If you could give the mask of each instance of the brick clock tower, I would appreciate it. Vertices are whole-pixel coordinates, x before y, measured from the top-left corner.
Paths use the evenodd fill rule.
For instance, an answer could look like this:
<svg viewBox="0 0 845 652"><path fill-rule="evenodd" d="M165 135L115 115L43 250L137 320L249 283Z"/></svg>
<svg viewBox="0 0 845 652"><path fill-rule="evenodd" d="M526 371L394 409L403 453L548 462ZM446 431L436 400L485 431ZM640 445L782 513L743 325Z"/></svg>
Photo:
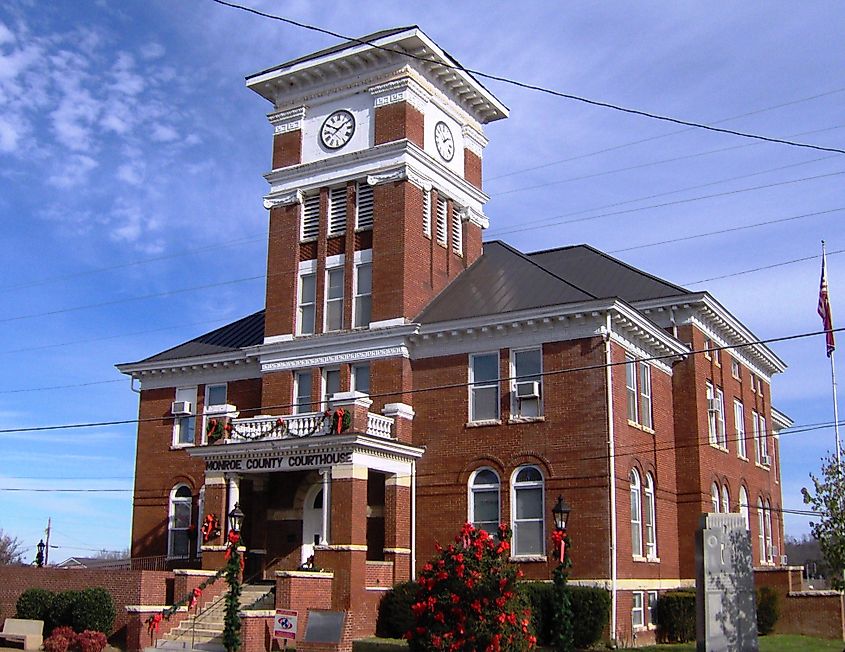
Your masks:
<svg viewBox="0 0 845 652"><path fill-rule="evenodd" d="M247 77L247 86L271 102L274 108L268 117L273 127L273 170L265 176L271 187L263 202L270 212L265 330L265 345L279 344L279 351L290 352L290 341L305 335L321 335L320 352L337 347L345 351L362 344L372 358L372 391L375 395L389 388L406 389L407 361L391 342L434 296L482 254L482 231L489 223L482 210L488 198L482 190L483 124L506 117L508 109L415 26L380 32L355 43L330 48ZM267 348L262 358L264 404L282 404L291 395L290 378L265 374L278 362ZM349 341L348 332L357 328L361 336Z"/></svg>

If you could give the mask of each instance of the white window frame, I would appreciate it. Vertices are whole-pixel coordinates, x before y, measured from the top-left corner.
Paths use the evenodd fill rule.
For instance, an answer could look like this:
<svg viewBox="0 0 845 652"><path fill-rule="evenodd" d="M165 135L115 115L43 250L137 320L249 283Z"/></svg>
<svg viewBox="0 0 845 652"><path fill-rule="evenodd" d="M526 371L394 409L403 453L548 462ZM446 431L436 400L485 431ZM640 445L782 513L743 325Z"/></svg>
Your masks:
<svg viewBox="0 0 845 652"><path fill-rule="evenodd" d="M302 266L299 270L297 288L297 312L296 335L312 335L316 333L316 309L317 287L317 277L316 270L309 266L303 270ZM314 278L314 296L313 300L305 301L303 297L304 279L309 276ZM310 330L306 331L303 327L303 307L312 306L314 318Z"/></svg>
<svg viewBox="0 0 845 652"><path fill-rule="evenodd" d="M653 419L652 384L651 366L646 361L640 361L639 366L639 394L638 399L640 403L638 407L639 421L642 426L649 430L653 430L654 426Z"/></svg>
<svg viewBox="0 0 845 652"><path fill-rule="evenodd" d="M228 415L230 407L228 404L228 383L225 382L221 383L210 383L205 385L204 392L203 417L202 422L202 431L201 435L203 444L206 444L206 434L208 419L220 416L224 417ZM225 387L226 395L226 401L223 403L211 403L209 398L211 393L212 388L222 387L221 386Z"/></svg>
<svg viewBox="0 0 845 652"><path fill-rule="evenodd" d="M476 525L475 510L475 498L476 494L495 492L497 503L497 519L495 525L492 530L488 530L489 535L496 534L497 529L501 521L501 478L494 468L486 467L480 467L471 474L468 481L468 512L467 522ZM488 484L474 485L475 481L479 474L486 471L491 472L496 478L496 484Z"/></svg>
<svg viewBox="0 0 845 652"><path fill-rule="evenodd" d="M750 531L750 508L748 500L748 492L744 485L741 485L739 492L739 512L743 517L745 522L746 530Z"/></svg>
<svg viewBox="0 0 845 652"><path fill-rule="evenodd" d="M656 534L657 528L656 519L657 515L656 504L656 495L654 481L652 474L647 472L644 479L643 486L644 509L643 510L643 526L646 558L650 560L655 560L658 558L657 547L657 538Z"/></svg>
<svg viewBox="0 0 845 652"><path fill-rule="evenodd" d="M173 420L173 427L172 446L175 448L181 448L195 446L202 438L198 438L197 425L197 408L198 386L194 386L180 387L176 388L174 402L189 401L191 405L191 415L179 416L174 415ZM189 442L180 441L180 434L183 428L187 424L193 424L193 439Z"/></svg>
<svg viewBox="0 0 845 652"><path fill-rule="evenodd" d="M735 357L731 356L731 374L734 379L741 380L741 367L739 361Z"/></svg>
<svg viewBox="0 0 845 652"><path fill-rule="evenodd" d="M763 460L763 456L768 456L768 442L766 420L763 414L758 414L759 424L759 432L761 448L761 465ZM769 465L762 465L767 467L771 466L771 459Z"/></svg>
<svg viewBox="0 0 845 652"><path fill-rule="evenodd" d="M305 414L313 411L313 402L312 398L313 388L313 375L311 369L305 369L294 372L293 393L293 399L292 414ZM300 378L304 376L309 376L308 410L301 410L300 391Z"/></svg>
<svg viewBox="0 0 845 652"><path fill-rule="evenodd" d="M639 396L637 378L637 360L632 354L625 354L625 366L626 374L625 378L626 388L626 412L628 421L634 423L638 423L639 417Z"/></svg>
<svg viewBox="0 0 845 652"><path fill-rule="evenodd" d="M360 329L369 328L369 325L372 320L372 264L371 259L366 262L355 263L353 277L353 328ZM362 268L369 268L370 272L370 293L359 293L359 273ZM369 307L370 317L366 323L358 323L361 316L361 301L363 297L369 297Z"/></svg>
<svg viewBox="0 0 845 652"><path fill-rule="evenodd" d="M747 444L745 431L744 412L744 406L741 400L734 398L734 417L737 451L737 456L747 461Z"/></svg>
<svg viewBox="0 0 845 652"><path fill-rule="evenodd" d="M205 514L205 485L200 487L198 498L197 523L198 525L204 522ZM197 558L201 558L202 554L203 537L199 531L199 527L198 526L196 539L196 554Z"/></svg>
<svg viewBox="0 0 845 652"><path fill-rule="evenodd" d="M329 408L331 397L328 393L328 373L337 373L338 383L338 392L340 392L341 378L340 367L329 367L321 369L321 406L320 408L323 412Z"/></svg>
<svg viewBox="0 0 845 652"><path fill-rule="evenodd" d="M345 285L346 281L344 265L342 264L330 267L326 267L324 284L323 327L323 332L338 332L344 330L344 315ZM342 280L340 297L330 298L329 295L331 273L341 273ZM340 304L340 323L339 328L329 328L329 310L330 304Z"/></svg>
<svg viewBox="0 0 845 652"><path fill-rule="evenodd" d="M766 564L767 554L766 548L765 521L765 517L764 504L762 498L758 497L757 503L758 519L758 543L760 564L762 565Z"/></svg>
<svg viewBox="0 0 845 652"><path fill-rule="evenodd" d="M501 418L501 392L499 375L500 363L500 352L497 350L471 354L469 355L468 376L469 381L468 392L468 419L470 423L482 423L490 421L499 421ZM475 407L475 389L487 389L494 386L496 390L496 412L495 417L491 418L479 419L474 419ZM483 383L476 384L474 377L474 359L486 356L495 356L497 362L496 366L497 372L495 381L486 381Z"/></svg>
<svg viewBox="0 0 845 652"><path fill-rule="evenodd" d="M509 374L511 378L510 384L511 400L511 415L516 418L523 419L539 418L543 416L543 351L542 346L510 349L510 367ZM518 398L516 388L517 382L531 382L529 381L522 381L517 376L517 368L516 359L518 354L533 351L538 351L540 362L537 380L540 390L538 399L529 399L537 402L537 415L522 416L522 400ZM526 379L533 378L530 375L520 377Z"/></svg>
<svg viewBox="0 0 845 652"><path fill-rule="evenodd" d="M369 363L353 364L351 370L351 390L362 392L357 386L358 384L358 378L362 369L366 369L367 379L368 391L363 393L369 394L371 389L371 368Z"/></svg>
<svg viewBox="0 0 845 652"><path fill-rule="evenodd" d="M730 493L727 484L723 484L721 488L721 513L729 514L731 510L730 505Z"/></svg>
<svg viewBox="0 0 845 652"><path fill-rule="evenodd" d="M761 463L761 454L762 454L759 428L760 424L759 419L759 415L756 410L752 410L752 421L753 435L755 446L755 461L759 466Z"/></svg>
<svg viewBox="0 0 845 652"><path fill-rule="evenodd" d="M712 359L710 349L712 348L713 344L712 340L708 337L705 337L704 342L704 349L703 354L705 359L710 360Z"/></svg>
<svg viewBox="0 0 845 652"><path fill-rule="evenodd" d="M768 563L772 565L774 564L773 535L772 528L771 505L768 499L765 502L765 508L766 542L766 558Z"/></svg>
<svg viewBox="0 0 845 652"><path fill-rule="evenodd" d="M632 626L634 630L640 630L645 628L644 607L644 591L634 591L632 594L632 610L631 612Z"/></svg>
<svg viewBox="0 0 845 652"><path fill-rule="evenodd" d="M190 556L190 537L189 535L190 527L193 522L193 492L190 486L185 483L179 483L172 488L169 495L168 510L168 532L167 559L188 559ZM176 517L176 504L187 504L189 517L187 527L179 528L175 527ZM174 532L184 532L187 540L186 552L185 556L174 554L175 537ZM186 488L191 495L187 497L177 497L177 494L181 488Z"/></svg>
<svg viewBox="0 0 845 652"><path fill-rule="evenodd" d="M721 497L721 492L718 483L714 481L711 485L711 505L713 509L713 513L720 513Z"/></svg>
<svg viewBox="0 0 845 652"><path fill-rule="evenodd" d="M514 557L532 558L536 556L545 556L546 550L545 521L546 517L545 500L545 476L539 466L530 464L517 467L511 477L511 487L510 496L512 508L511 513L511 527L513 534L513 544L512 552ZM521 490L531 490L540 488L540 518L517 519L517 493ZM521 552L518 548L519 543L518 530L520 523L535 523L540 522L540 552ZM534 469L540 474L540 481L517 481L516 479L521 471L529 468Z"/></svg>
<svg viewBox="0 0 845 652"><path fill-rule="evenodd" d="M642 482L638 470L634 468L629 474L630 490L631 534L631 544L632 556L640 559L644 557L643 536L642 499Z"/></svg>
<svg viewBox="0 0 845 652"><path fill-rule="evenodd" d="M659 598L659 592L656 590L647 591L647 605L649 617L649 627L656 627L658 618L657 617L657 602Z"/></svg>

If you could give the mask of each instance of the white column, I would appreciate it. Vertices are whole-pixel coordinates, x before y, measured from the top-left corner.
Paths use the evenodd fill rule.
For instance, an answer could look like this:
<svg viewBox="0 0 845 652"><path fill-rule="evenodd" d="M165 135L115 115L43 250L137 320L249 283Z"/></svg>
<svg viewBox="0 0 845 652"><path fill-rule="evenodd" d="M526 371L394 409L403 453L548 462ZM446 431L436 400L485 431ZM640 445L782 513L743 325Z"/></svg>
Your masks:
<svg viewBox="0 0 845 652"><path fill-rule="evenodd" d="M320 541L320 545L328 545L330 538L329 531L330 519L331 489L331 468L320 469L319 473L322 477L322 490L323 494L322 507L322 536Z"/></svg>
<svg viewBox="0 0 845 652"><path fill-rule="evenodd" d="M236 474L227 475L228 494L227 509L226 514L222 516L226 523L227 532L229 528L228 523L229 522L228 515L234 508L235 504L239 502L239 486L240 476Z"/></svg>

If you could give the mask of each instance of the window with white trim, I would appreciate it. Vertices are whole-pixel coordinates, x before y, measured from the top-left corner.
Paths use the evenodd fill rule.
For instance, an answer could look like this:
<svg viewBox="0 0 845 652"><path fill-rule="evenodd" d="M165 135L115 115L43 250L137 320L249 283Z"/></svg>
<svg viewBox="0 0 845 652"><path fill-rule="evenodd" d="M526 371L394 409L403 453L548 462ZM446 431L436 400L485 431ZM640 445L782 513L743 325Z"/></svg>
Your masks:
<svg viewBox="0 0 845 652"><path fill-rule="evenodd" d="M768 440L766 424L766 418L761 414L758 416L759 420L759 430L761 454L761 463L765 466L769 466L771 463L768 457Z"/></svg>
<svg viewBox="0 0 845 652"><path fill-rule="evenodd" d="M374 210L373 187L364 181L357 184L356 197L356 230L367 230L373 228L374 214Z"/></svg>
<svg viewBox="0 0 845 652"><path fill-rule="evenodd" d="M767 556L766 545L765 522L765 516L762 498L758 497L757 503L758 521L758 536L759 558L761 564L765 563Z"/></svg>
<svg viewBox="0 0 845 652"><path fill-rule="evenodd" d="M213 408L227 405L227 383L221 383L219 384L212 384L206 385L205 392L205 408L206 412L215 410Z"/></svg>
<svg viewBox="0 0 845 652"><path fill-rule="evenodd" d="M322 399L322 409L325 410L329 408L329 402L332 396L340 391L340 369L324 369L322 375L322 391L321 395Z"/></svg>
<svg viewBox="0 0 845 652"><path fill-rule="evenodd" d="M634 629L640 629L645 627L644 616L644 610L643 603L644 595L642 591L636 591L632 593L632 625Z"/></svg>
<svg viewBox="0 0 845 652"><path fill-rule="evenodd" d="M473 524L475 528L484 530L491 534L496 534L500 523L500 480L498 474L490 468L483 468L476 470L469 478L469 491L470 495L468 521Z"/></svg>
<svg viewBox="0 0 845 652"><path fill-rule="evenodd" d="M447 230L448 226L447 219L447 199L438 193L438 196L436 206L436 237L437 243L445 247L447 244Z"/></svg>
<svg viewBox="0 0 845 652"><path fill-rule="evenodd" d="M774 559L773 534L772 527L771 504L766 499L765 506L765 516L766 538L766 558L769 564L774 564Z"/></svg>
<svg viewBox="0 0 845 652"><path fill-rule="evenodd" d="M170 491L169 510L168 549L168 557L183 559L189 557L189 533L192 520L192 513L193 497L190 487L184 484L179 484Z"/></svg>
<svg viewBox="0 0 845 652"><path fill-rule="evenodd" d="M205 516L205 484L200 489L198 499L197 523L203 523ZM202 555L203 536L196 536L196 554L199 559Z"/></svg>
<svg viewBox="0 0 845 652"><path fill-rule="evenodd" d="M649 625L654 626L658 624L657 606L658 596L658 591L648 591L647 593L648 603L647 603L649 615Z"/></svg>
<svg viewBox="0 0 845 652"><path fill-rule="evenodd" d="M649 429L653 429L652 391L651 376L651 366L642 360L639 365L640 369L639 387L640 391L639 396L639 413L641 425Z"/></svg>
<svg viewBox="0 0 845 652"><path fill-rule="evenodd" d="M311 394L312 396L312 372L310 370L296 372L294 376L294 396L295 396L293 413L298 414L307 413L312 411Z"/></svg>
<svg viewBox="0 0 845 652"><path fill-rule="evenodd" d="M461 214L453 205L452 218L452 252L460 256L462 255L462 238L463 232Z"/></svg>
<svg viewBox="0 0 845 652"><path fill-rule="evenodd" d="M714 481L711 486L711 497L712 513L720 513L720 490L718 484Z"/></svg>
<svg viewBox="0 0 845 652"><path fill-rule="evenodd" d="M642 500L642 488L640 476L636 469L632 469L630 475L631 528L632 550L632 555L636 557L642 557L643 553Z"/></svg>
<svg viewBox="0 0 845 652"><path fill-rule="evenodd" d="M708 380L706 386L707 403L708 411L709 441L712 445L727 449L727 440L725 428L724 409L724 402L723 393L721 389L712 385Z"/></svg>
<svg viewBox="0 0 845 652"><path fill-rule="evenodd" d="M743 459L747 459L747 443L745 438L744 419L744 407L741 401L735 398L734 403L734 420L737 449L737 455Z"/></svg>
<svg viewBox="0 0 845 652"><path fill-rule="evenodd" d="M740 380L741 378L741 370L740 365L737 359L731 356L731 373L733 378Z"/></svg>
<svg viewBox="0 0 845 652"><path fill-rule="evenodd" d="M759 416L756 410L752 410L752 425L755 448L755 460L757 464L761 464L761 457L762 453L760 429L760 423Z"/></svg>
<svg viewBox="0 0 845 652"><path fill-rule="evenodd" d="M727 485L723 485L721 489L721 513L730 513L730 497L729 490Z"/></svg>
<svg viewBox="0 0 845 652"><path fill-rule="evenodd" d="M309 335L314 334L315 330L316 300L316 274L312 273L300 274L299 283L299 293L297 330L297 334L302 335Z"/></svg>
<svg viewBox="0 0 845 652"><path fill-rule="evenodd" d="M372 294L372 263L362 263L355 266L355 293L353 301L354 325L355 328L368 328L371 320Z"/></svg>
<svg viewBox="0 0 845 652"><path fill-rule="evenodd" d="M516 417L538 417L542 415L542 349L537 347L532 349L511 351L511 405L512 415Z"/></svg>
<svg viewBox="0 0 845 652"><path fill-rule="evenodd" d="M336 236L345 234L347 217L347 190L345 185L343 186L330 189L329 194L329 206L328 237Z"/></svg>
<svg viewBox="0 0 845 652"><path fill-rule="evenodd" d="M430 238L432 234L431 228L432 220L431 212L432 208L431 203L431 190L423 190L423 201L422 205L423 213L423 231L424 235Z"/></svg>
<svg viewBox="0 0 845 652"><path fill-rule="evenodd" d="M341 330L343 326L344 282L344 267L336 267L326 270L325 307L325 331L328 332Z"/></svg>
<svg viewBox="0 0 845 652"><path fill-rule="evenodd" d="M656 528L656 508L655 489L653 477L650 472L645 474L643 490L644 498L644 509L643 511L645 531L645 545L646 557L650 559L657 559Z"/></svg>
<svg viewBox="0 0 845 652"><path fill-rule="evenodd" d="M513 550L515 556L543 555L545 551L544 541L545 537L544 478L539 468L532 466L518 467L514 474L512 503L513 507Z"/></svg>
<svg viewBox="0 0 845 652"><path fill-rule="evenodd" d="M302 208L301 240L307 240L316 239L319 234L320 208L320 195L318 191L317 193L305 196Z"/></svg>
<svg viewBox="0 0 845 652"><path fill-rule="evenodd" d="M625 358L626 380L627 414L628 420L632 422L638 422L638 400L637 377L637 363L634 357L626 354Z"/></svg>
<svg viewBox="0 0 845 652"><path fill-rule="evenodd" d="M748 497L748 493L745 487L741 485L739 493L739 513L744 519L746 530L750 530L750 519Z"/></svg>
<svg viewBox="0 0 845 652"><path fill-rule="evenodd" d="M499 353L474 354L470 355L469 374L469 413L471 422L494 420L499 420Z"/></svg>
<svg viewBox="0 0 845 652"><path fill-rule="evenodd" d="M196 416L197 386L189 387L177 388L175 392L175 402L187 402L190 406L190 414L174 416L173 441L173 446L187 446L195 444Z"/></svg>
<svg viewBox="0 0 845 652"><path fill-rule="evenodd" d="M710 338L705 338L704 342L703 353L705 359L711 360L711 351L713 344Z"/></svg>
<svg viewBox="0 0 845 652"><path fill-rule="evenodd" d="M352 366L351 373L351 383L353 391L357 391L366 394L370 393L370 364L358 364Z"/></svg>

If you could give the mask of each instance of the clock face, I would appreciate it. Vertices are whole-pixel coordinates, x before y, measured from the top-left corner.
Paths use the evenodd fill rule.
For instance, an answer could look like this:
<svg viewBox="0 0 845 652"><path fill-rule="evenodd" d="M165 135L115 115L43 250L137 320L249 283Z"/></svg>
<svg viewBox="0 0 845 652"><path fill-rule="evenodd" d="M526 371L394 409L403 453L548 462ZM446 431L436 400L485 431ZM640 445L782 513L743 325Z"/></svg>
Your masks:
<svg viewBox="0 0 845 652"><path fill-rule="evenodd" d="M346 145L350 140L355 130L355 122L354 117L349 111L343 110L338 110L329 115L324 122L320 131L320 137L323 145L329 149L338 149Z"/></svg>
<svg viewBox="0 0 845 652"><path fill-rule="evenodd" d="M436 148L441 157L446 161L451 161L454 155L454 140L450 129L447 124L441 121L435 125L434 134Z"/></svg>

